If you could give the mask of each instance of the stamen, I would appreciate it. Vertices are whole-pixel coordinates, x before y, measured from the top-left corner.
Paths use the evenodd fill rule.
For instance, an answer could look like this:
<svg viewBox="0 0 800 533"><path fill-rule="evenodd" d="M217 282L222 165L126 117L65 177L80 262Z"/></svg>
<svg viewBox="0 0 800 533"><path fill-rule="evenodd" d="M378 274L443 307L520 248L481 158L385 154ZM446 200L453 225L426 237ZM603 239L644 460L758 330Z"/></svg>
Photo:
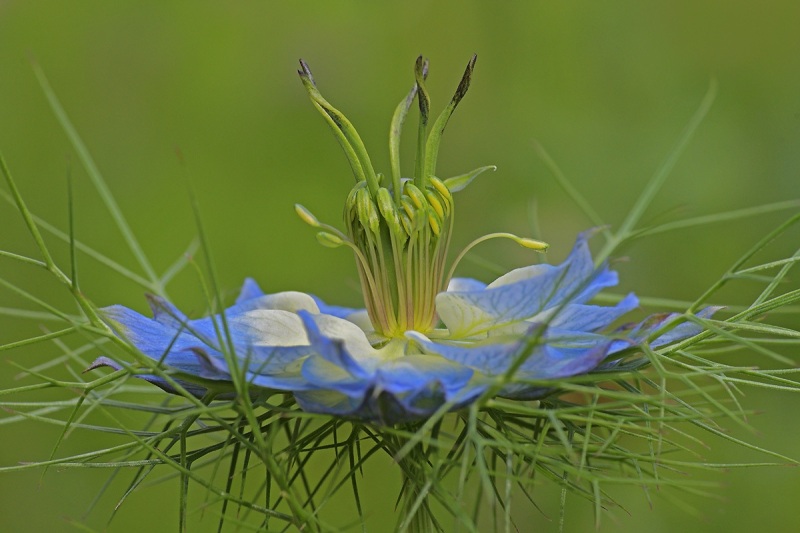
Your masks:
<svg viewBox="0 0 800 533"><path fill-rule="evenodd" d="M452 278L456 268L460 262L469 251L477 245L489 240L497 238L503 238L512 240L521 246L543 253L550 247L547 243L529 238L523 238L510 233L497 232L485 235L474 240L467 245L458 255L454 261L446 278L448 281Z"/></svg>

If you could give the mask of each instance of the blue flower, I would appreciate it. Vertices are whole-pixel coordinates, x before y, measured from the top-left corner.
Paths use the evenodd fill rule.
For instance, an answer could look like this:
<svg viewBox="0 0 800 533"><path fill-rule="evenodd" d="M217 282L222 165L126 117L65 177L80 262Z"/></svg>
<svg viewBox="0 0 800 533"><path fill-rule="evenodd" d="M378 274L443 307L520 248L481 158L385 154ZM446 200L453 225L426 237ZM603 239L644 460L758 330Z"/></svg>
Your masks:
<svg viewBox="0 0 800 533"><path fill-rule="evenodd" d="M639 305L632 293L613 306L601 306L585 303L602 289L617 284L617 275L605 265L594 268L585 235L580 235L569 257L560 266L535 265L515 270L486 285L475 280L459 278L452 280L448 290L436 296L437 311L443 326L426 334L410 330L401 338L369 340L370 332L356 325L363 310L329 306L314 296L293 292L265 295L253 280L246 280L236 304L224 311L229 334L225 335L220 315L191 320L162 298L149 297L153 319L118 305L102 310L108 323L143 354L174 373L174 381L195 396L232 391L232 372L243 372L251 391L292 393L303 410L384 423L427 418L445 405L453 411L469 404L498 383L514 364L518 365L511 379L496 391L498 395L518 399L538 398L549 391L542 381L588 373L616 353L645 341L649 334L677 317L670 315L656 316L622 332L609 329L619 318ZM699 333L700 327L685 323L650 342L654 347ZM139 376L172 393L176 388L164 376L147 374ZM103 356L90 367L122 365ZM232 347L236 368L230 368L224 353Z"/></svg>
<svg viewBox="0 0 800 533"><path fill-rule="evenodd" d="M450 117L468 89L475 61L473 56L449 105L428 129L429 99L424 85L428 63L418 58L415 85L394 113L390 137L391 180L374 171L365 148L353 125L319 93L307 64L301 62L300 76L316 108L321 112L344 148L357 182L344 203L346 233L321 222L302 206L295 207L300 217L318 231L318 241L329 247L349 247L355 257L365 303L363 310L328 305L315 296L294 292L265 295L253 280L246 281L237 302L222 315L190 320L166 300L150 296L153 319L118 305L103 310L108 324L139 351L175 376L160 373L139 375L170 393L181 388L195 396L235 394L235 383L247 382L249 393L291 393L303 410L382 423L424 419L439 411L459 409L486 395L532 400L552 391L547 381L584 374L604 363L612 367L622 351L648 341L656 347L696 334L701 328L687 322L652 340L651 335L677 317L664 314L621 330L611 326L639 304L632 293L612 307L588 303L603 289L618 284L617 275L604 264L595 268L587 242L588 234L580 235L570 255L560 266L538 264L512 271L487 285L473 279L451 278L455 265L471 246L495 237L509 238L528 248L544 252L547 244L505 233L478 238L446 269L449 242L454 223L454 193L462 189L489 166L444 181L435 176L439 141ZM414 99L419 97L420 125L414 178L402 178L397 157L402 124ZM91 366L123 367L119 362L102 356Z"/></svg>

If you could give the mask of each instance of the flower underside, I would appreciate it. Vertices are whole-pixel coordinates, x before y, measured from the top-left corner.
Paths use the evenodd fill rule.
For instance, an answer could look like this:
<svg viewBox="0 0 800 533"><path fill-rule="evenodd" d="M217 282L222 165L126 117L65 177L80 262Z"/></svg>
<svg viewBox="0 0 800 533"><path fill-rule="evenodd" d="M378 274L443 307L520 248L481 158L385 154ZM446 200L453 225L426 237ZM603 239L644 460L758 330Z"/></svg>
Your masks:
<svg viewBox="0 0 800 533"><path fill-rule="evenodd" d="M362 142L351 123L322 97L305 62L299 73L313 103L331 127L346 153L357 182L346 199L344 214L346 233L319 221L305 207L295 206L300 218L318 230L318 241L331 247L346 246L354 252L366 309L353 309L328 305L315 296L294 292L266 295L253 280L246 280L236 304L219 314L191 321L168 301L149 296L153 319L122 306L105 308L104 319L139 352L154 362L136 374L171 393L218 396L245 392L239 384L244 383L248 394L289 392L304 410L387 424L423 419L440 410L456 410L489 393L516 399L534 399L550 392L549 380L573 376L615 364L625 350L647 342L655 348L698 333L701 328L688 322L664 329L678 317L666 314L614 330L613 324L639 304L632 293L610 307L588 303L598 292L617 283L617 275L605 264L595 267L587 242L588 234L581 234L568 258L560 265L537 264L512 271L487 285L474 279L451 278L457 259L449 269L446 263L454 218L453 194L467 185L489 166L443 181L434 176L440 138L450 116L467 91L476 60L473 56L450 103L429 128L429 98L426 90L427 62L420 57L415 65L415 85L395 111L390 132L390 179L375 172ZM402 178L398 157L400 132L414 99L418 99L420 114L415 172L412 178ZM546 244L508 234L493 234L483 238L505 237L531 249L545 250ZM130 366L109 357L99 357L90 368Z"/></svg>

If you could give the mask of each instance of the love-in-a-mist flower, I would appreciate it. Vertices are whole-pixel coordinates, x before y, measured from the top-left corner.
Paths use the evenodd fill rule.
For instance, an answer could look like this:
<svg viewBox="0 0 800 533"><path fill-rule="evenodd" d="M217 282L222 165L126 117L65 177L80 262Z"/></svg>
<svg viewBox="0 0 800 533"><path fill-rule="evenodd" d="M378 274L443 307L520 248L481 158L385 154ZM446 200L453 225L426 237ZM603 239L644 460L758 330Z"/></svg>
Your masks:
<svg viewBox="0 0 800 533"><path fill-rule="evenodd" d="M242 393L233 384L239 376L249 393L291 393L303 410L384 423L423 419L438 411L459 409L487 395L530 400L553 390L546 381L588 373L603 363L613 364L614 354L647 341L657 347L699 332L697 327L686 322L655 338L651 334L675 318L670 315L652 317L638 325L612 329L613 324L639 304L632 293L611 307L588 303L600 290L617 284L617 275L605 263L595 266L587 242L591 232L579 235L568 258L560 265L536 264L511 271L488 284L451 276L463 252L449 265L448 250L454 223L454 195L488 167L484 167L454 178L440 179L435 175L440 138L453 112L468 90L476 57L472 57L451 101L435 121L429 123L430 100L425 85L428 64L420 56L415 66L416 84L395 111L390 127L390 176L376 173L363 143L352 124L319 93L308 66L301 61L300 77L313 103L331 127L347 157L357 182L345 200L345 232L323 223L302 206L295 206L300 217L315 229L322 245L349 248L354 253L366 309L345 308L328 305L315 296L294 292L266 295L253 280L247 280L236 303L221 314L191 321L165 299L150 297L153 319L119 305L104 309L106 320L141 353L157 362L163 371L138 375L169 392L184 391L197 396ZM414 176L402 177L399 160L400 132L415 98L420 111ZM496 237L509 238L528 248L544 252L546 243L503 233L487 235L472 244ZM101 357L91 366L124 366L108 357Z"/></svg>

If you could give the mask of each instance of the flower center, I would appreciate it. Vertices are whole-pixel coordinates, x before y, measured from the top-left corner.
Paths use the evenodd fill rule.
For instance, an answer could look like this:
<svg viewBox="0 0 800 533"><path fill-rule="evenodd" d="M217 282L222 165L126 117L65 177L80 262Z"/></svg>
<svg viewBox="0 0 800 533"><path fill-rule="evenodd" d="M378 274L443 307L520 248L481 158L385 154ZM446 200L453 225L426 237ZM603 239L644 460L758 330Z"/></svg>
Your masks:
<svg viewBox="0 0 800 533"><path fill-rule="evenodd" d="M422 189L410 179L402 180L399 191L379 187L373 196L364 182L357 183L348 197L345 209L345 220L350 238L358 250L357 265L367 310L376 331L387 337L399 337L409 330L426 332L434 328L437 321L434 302L435 296L445 288L445 264L453 222L453 202L451 193L441 180L431 177L429 185Z"/></svg>

